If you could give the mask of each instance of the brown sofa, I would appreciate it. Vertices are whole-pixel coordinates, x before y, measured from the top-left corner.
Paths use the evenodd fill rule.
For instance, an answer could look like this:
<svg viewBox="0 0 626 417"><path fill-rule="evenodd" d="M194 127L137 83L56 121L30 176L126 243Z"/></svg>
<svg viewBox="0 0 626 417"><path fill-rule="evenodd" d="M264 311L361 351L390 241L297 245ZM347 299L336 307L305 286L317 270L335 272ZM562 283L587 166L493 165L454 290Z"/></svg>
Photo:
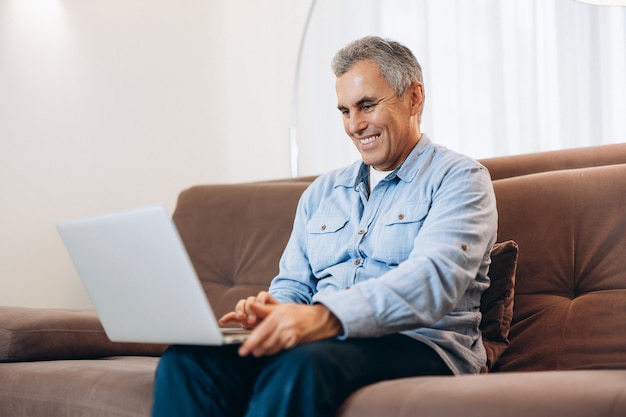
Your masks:
<svg viewBox="0 0 626 417"><path fill-rule="evenodd" d="M626 144L620 144L488 159L482 161L492 173L499 211L499 242L514 241L494 254L494 282L489 297L484 297L486 343L491 361L486 373L471 376L409 378L370 385L351 395L339 412L342 417L386 416L473 417L506 416L626 416ZM0 307L0 416L148 416L150 412L154 369L164 346L108 342L95 313L89 310L61 310ZM243 184L198 186L181 192L174 218L211 302L218 315L230 309L235 300L264 289L277 271L278 259L287 240L297 200L312 178Z"/></svg>

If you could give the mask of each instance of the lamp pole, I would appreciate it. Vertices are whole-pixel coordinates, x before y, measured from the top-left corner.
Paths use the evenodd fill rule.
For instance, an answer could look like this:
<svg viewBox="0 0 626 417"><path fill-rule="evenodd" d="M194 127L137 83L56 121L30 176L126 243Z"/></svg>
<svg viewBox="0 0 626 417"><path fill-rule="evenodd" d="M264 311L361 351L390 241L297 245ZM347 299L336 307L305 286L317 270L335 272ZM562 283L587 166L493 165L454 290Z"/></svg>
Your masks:
<svg viewBox="0 0 626 417"><path fill-rule="evenodd" d="M317 0L312 0L308 12L301 36L297 59L296 68L294 76L294 81L292 93L291 114L291 118L289 134L291 175L292 179L299 176L299 150L297 125L298 113L298 104L299 82L302 58L306 37L313 12Z"/></svg>

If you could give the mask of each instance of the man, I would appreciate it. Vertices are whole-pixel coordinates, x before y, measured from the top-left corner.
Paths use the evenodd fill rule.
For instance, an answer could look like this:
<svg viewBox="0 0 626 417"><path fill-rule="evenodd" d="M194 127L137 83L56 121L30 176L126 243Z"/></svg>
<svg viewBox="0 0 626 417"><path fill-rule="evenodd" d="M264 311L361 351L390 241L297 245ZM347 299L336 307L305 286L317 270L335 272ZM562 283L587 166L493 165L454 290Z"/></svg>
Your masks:
<svg viewBox="0 0 626 417"><path fill-rule="evenodd" d="M338 52L333 61L339 109L342 114L345 130L361 154L362 161L319 177L304 193L298 205L293 231L269 290L238 302L234 310L220 319L222 324L235 322L254 329L249 339L239 346L209 347L172 346L162 357L156 374L154 416L333 416L347 396L362 386L382 380L413 376L477 373L486 360L479 330L481 293L490 285L487 276L490 248L495 241L497 222L495 200L488 171L476 162L432 143L421 131L420 120L424 102L424 91L420 66L410 50L398 43L373 36L355 41Z"/></svg>

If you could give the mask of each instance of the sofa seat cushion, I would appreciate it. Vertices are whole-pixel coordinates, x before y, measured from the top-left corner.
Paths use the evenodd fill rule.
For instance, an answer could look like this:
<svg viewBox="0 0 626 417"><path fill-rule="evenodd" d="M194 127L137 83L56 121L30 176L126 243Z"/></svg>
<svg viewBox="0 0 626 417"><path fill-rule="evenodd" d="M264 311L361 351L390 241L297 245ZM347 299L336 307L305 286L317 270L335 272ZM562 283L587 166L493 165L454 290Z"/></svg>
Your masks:
<svg viewBox="0 0 626 417"><path fill-rule="evenodd" d="M46 360L76 358L96 358L117 355L139 355L158 356L166 349L165 345L133 343L116 343L109 340L95 311L90 310L42 309L19 307L0 307L0 362Z"/></svg>
<svg viewBox="0 0 626 417"><path fill-rule="evenodd" d="M446 377L417 377L387 381L368 386L354 393L344 404L337 417L376 417L383 416L406 417L424 416L433 417L529 417L552 417L557 416L580 417L614 417L626 415L626 370L590 370L586 371L559 371L516 373L496 373Z"/></svg>
<svg viewBox="0 0 626 417"><path fill-rule="evenodd" d="M112 417L150 417L151 410L154 374L158 358L154 357L112 357L107 359L87 360L67 360L13 363L0 363L0 415L15 417L50 416Z"/></svg>

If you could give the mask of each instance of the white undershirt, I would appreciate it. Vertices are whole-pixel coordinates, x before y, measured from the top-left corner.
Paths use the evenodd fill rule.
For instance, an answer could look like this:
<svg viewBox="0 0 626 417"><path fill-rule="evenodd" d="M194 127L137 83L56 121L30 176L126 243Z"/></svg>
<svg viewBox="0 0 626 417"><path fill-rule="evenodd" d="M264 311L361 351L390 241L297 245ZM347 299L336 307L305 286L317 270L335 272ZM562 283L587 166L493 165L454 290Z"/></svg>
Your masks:
<svg viewBox="0 0 626 417"><path fill-rule="evenodd" d="M392 172L393 171L379 171L370 166L369 173L369 182L370 194L372 191L381 180L385 178L388 174Z"/></svg>

